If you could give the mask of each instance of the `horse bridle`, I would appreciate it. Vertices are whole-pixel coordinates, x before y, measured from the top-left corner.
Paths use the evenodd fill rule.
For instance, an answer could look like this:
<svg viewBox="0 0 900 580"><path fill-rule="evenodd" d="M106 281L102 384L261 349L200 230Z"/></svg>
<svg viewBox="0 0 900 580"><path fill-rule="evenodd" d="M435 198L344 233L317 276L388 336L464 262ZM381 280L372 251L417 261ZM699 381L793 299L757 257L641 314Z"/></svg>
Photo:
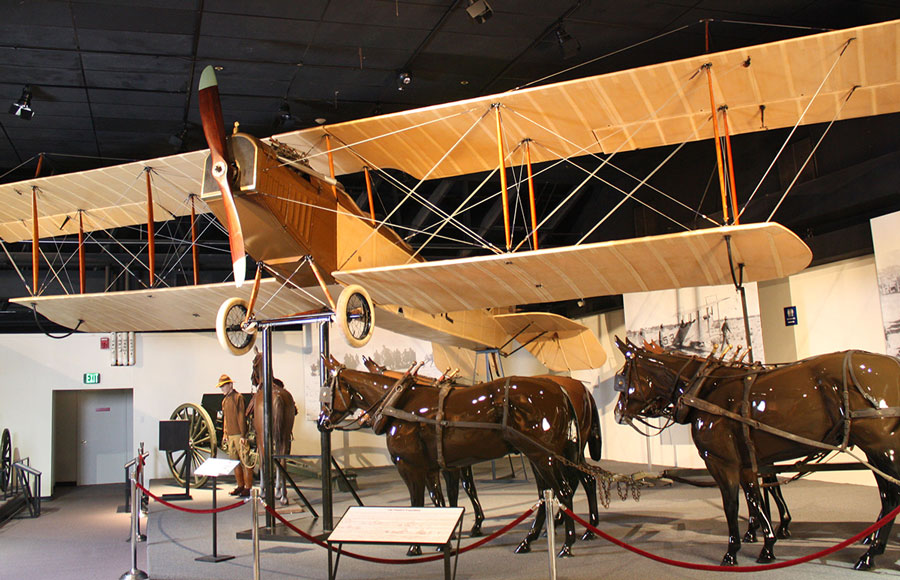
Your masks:
<svg viewBox="0 0 900 580"><path fill-rule="evenodd" d="M666 373L675 374L670 391L666 394L661 393L646 402L631 419L636 419L647 427L661 431L669 427L674 421L674 407L676 403L676 393L680 382L682 382L682 377L689 364L695 360L692 356L686 360L676 374L665 365L660 365ZM627 394L630 373L636 372L637 360L640 354L633 353L628 359L622 372L616 374L614 389L619 392ZM667 419L667 425L660 427L649 423L642 418L648 415L648 411L652 411L653 416L663 417ZM652 390L658 393L658 388Z"/></svg>
<svg viewBox="0 0 900 580"><path fill-rule="evenodd" d="M349 411L354 397L365 403L365 398L346 381L345 384L351 400L346 400L338 385L340 384L340 375L347 367L342 364L330 375L328 388L331 392L331 401L322 405L322 413L326 415L327 428L348 431L361 429L371 425L373 410L377 409L390 393L389 389L373 404L366 409L361 406L356 407L362 411L355 419ZM347 415L336 425L331 425L331 415L334 411L334 403L337 396L341 397L341 402L347 410Z"/></svg>

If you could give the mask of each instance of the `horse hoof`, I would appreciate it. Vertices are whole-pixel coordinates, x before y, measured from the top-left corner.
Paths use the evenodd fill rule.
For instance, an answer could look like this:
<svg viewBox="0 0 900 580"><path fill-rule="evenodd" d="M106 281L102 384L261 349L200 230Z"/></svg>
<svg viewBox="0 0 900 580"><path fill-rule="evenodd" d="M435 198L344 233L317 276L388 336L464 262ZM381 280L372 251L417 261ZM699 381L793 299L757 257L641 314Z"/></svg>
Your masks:
<svg viewBox="0 0 900 580"><path fill-rule="evenodd" d="M757 537L755 533L749 531L744 534L743 538L743 542L748 543L756 543L757 541Z"/></svg>
<svg viewBox="0 0 900 580"><path fill-rule="evenodd" d="M760 553L756 561L758 563L768 563L773 561L776 559L772 551L767 549L763 549Z"/></svg>
<svg viewBox="0 0 900 580"><path fill-rule="evenodd" d="M406 555L409 557L416 556L420 556L422 555L422 551L420 546L416 545L414 546L410 546Z"/></svg>
<svg viewBox="0 0 900 580"><path fill-rule="evenodd" d="M736 555L728 553L722 559L721 566L737 566L737 560Z"/></svg>
<svg viewBox="0 0 900 580"><path fill-rule="evenodd" d="M566 558L574 556L571 551L571 546L567 545L563 545L563 546L557 554L557 558Z"/></svg>
<svg viewBox="0 0 900 580"><path fill-rule="evenodd" d="M580 539L583 541L589 541L594 540L598 537L591 531L589 530L582 535Z"/></svg>
<svg viewBox="0 0 900 580"><path fill-rule="evenodd" d="M482 531L480 527L477 528L473 527L470 532L470 537L480 537L483 535Z"/></svg>
<svg viewBox="0 0 900 580"><path fill-rule="evenodd" d="M523 541L519 545L515 550L515 554L521 554L530 553L531 551L530 543Z"/></svg>
<svg viewBox="0 0 900 580"><path fill-rule="evenodd" d="M871 556L863 555L854 566L854 570L863 571L867 571L871 570L874 566L874 561Z"/></svg>
<svg viewBox="0 0 900 580"><path fill-rule="evenodd" d="M788 539L791 537L791 533L789 529L785 527L781 527L777 530L776 535L777 539Z"/></svg>

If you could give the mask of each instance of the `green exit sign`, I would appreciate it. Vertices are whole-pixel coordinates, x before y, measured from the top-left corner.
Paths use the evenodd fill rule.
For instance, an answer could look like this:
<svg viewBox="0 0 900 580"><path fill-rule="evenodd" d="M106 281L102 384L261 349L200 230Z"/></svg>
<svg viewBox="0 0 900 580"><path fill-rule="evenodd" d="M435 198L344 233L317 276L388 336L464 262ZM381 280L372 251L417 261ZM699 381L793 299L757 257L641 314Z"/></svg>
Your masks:
<svg viewBox="0 0 900 580"><path fill-rule="evenodd" d="M83 380L84 384L100 384L100 372L91 372L89 373L84 373Z"/></svg>

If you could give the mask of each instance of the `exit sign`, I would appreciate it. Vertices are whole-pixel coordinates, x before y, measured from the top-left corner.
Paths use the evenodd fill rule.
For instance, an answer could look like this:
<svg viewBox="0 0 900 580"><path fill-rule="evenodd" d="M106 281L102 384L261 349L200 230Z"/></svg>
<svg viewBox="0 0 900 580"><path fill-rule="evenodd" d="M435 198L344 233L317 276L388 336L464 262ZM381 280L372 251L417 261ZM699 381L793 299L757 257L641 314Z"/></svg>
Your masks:
<svg viewBox="0 0 900 580"><path fill-rule="evenodd" d="M100 384L100 372L91 372L89 373L84 373L83 380L84 384Z"/></svg>

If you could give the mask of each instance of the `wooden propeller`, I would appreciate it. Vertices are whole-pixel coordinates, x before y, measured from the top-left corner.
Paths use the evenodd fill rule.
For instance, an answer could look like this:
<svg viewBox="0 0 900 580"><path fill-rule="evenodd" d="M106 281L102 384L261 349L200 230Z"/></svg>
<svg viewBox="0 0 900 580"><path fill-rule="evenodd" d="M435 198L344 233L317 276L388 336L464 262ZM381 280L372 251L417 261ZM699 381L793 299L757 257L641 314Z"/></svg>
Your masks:
<svg viewBox="0 0 900 580"><path fill-rule="evenodd" d="M244 283L246 265L244 244L242 230L233 195L230 188L228 170L231 161L227 157L228 153L224 125L216 75L212 66L207 66L202 73L199 85L199 104L202 124L206 140L209 147L212 165L210 172L221 190L226 216L235 283L238 288Z"/></svg>

